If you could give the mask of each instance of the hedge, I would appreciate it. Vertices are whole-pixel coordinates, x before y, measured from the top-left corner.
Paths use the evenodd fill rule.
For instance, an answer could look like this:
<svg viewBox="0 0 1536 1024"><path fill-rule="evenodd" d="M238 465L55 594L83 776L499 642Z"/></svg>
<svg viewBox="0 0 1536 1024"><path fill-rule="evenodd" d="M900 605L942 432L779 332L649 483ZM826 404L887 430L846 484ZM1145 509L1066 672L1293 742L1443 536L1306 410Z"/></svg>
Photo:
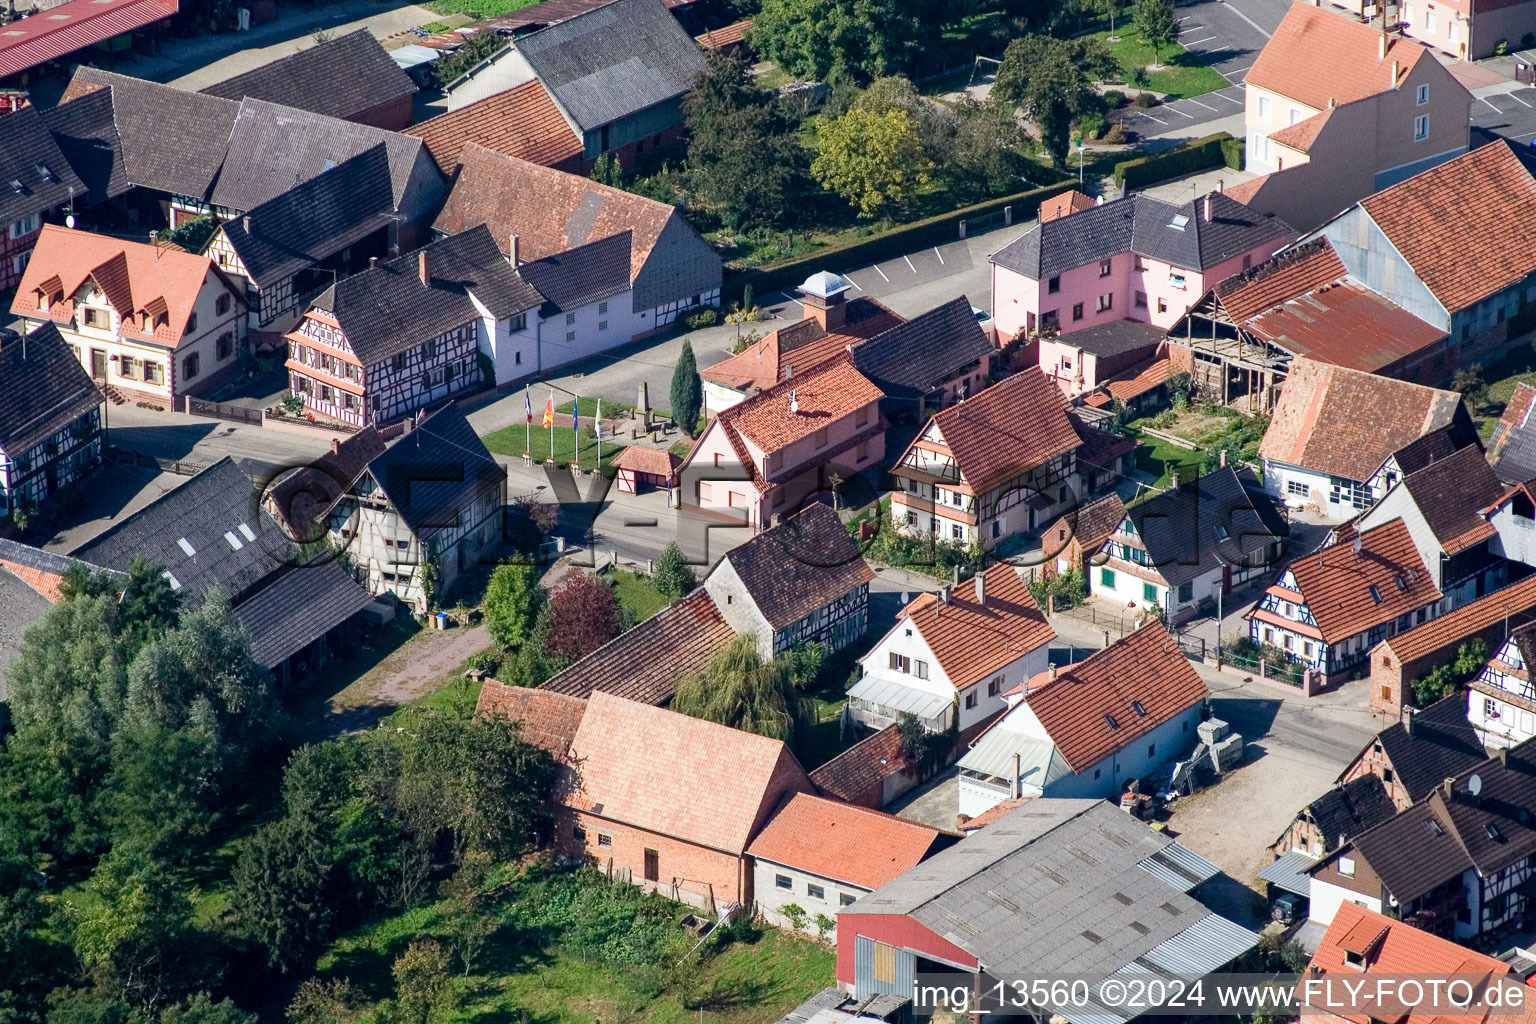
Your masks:
<svg viewBox="0 0 1536 1024"><path fill-rule="evenodd" d="M1115 184L1124 192L1147 187L1153 184L1225 164L1239 169L1241 165L1241 149L1236 150L1237 164L1233 164L1227 142L1239 142L1228 133L1222 132L1182 144L1161 152L1117 163L1114 170Z"/></svg>
<svg viewBox="0 0 1536 1024"><path fill-rule="evenodd" d="M784 261L751 268L727 269L722 295L739 294L744 286L750 284L758 297L800 282L821 269L841 273L897 257L927 246L947 244L958 239L958 222L995 214L1007 207L1013 207L1013 222L1019 223L1035 216L1042 202L1077 187L1076 180L1065 180L1044 187L993 199L897 227L885 232L836 246L830 246Z"/></svg>

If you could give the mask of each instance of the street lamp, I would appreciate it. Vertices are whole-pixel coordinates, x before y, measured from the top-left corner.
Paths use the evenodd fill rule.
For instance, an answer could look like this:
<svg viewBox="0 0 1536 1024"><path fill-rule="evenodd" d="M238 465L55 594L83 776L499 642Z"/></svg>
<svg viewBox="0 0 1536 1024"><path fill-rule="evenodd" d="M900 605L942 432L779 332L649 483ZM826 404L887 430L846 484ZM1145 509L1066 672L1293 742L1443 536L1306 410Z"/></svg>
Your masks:
<svg viewBox="0 0 1536 1024"><path fill-rule="evenodd" d="M1083 186L1083 151L1084 147L1082 135L1080 133L1076 141L1079 159L1079 179L1080 191Z"/></svg>

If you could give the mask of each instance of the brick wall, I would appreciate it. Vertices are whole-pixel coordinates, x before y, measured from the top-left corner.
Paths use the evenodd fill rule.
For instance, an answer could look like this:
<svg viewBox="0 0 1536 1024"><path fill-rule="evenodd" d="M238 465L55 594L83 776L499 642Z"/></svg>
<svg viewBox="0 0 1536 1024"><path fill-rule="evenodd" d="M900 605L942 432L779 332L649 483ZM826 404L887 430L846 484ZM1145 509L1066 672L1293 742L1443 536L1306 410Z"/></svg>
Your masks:
<svg viewBox="0 0 1536 1024"><path fill-rule="evenodd" d="M752 899L752 873L747 858L704 847L617 822L584 811L562 808L557 812L555 846L558 855L570 859L585 859L603 870L674 899L697 906L705 907L712 896L717 908L734 901L748 906ZM649 883L645 878L645 850L657 851L657 880ZM577 825L585 831L585 842L577 839ZM602 837L607 837L608 845L601 845Z"/></svg>
<svg viewBox="0 0 1536 1024"><path fill-rule="evenodd" d="M1387 646L1382 646L1371 653L1368 685L1372 710L1386 715L1389 721L1397 721L1401 714L1404 697L1403 689L1405 682L1403 665ZM1410 681L1423 671L1416 671L1406 679ZM1422 659L1412 665L1424 664ZM1450 653L1454 657L1454 647Z"/></svg>
<svg viewBox="0 0 1536 1024"><path fill-rule="evenodd" d="M44 571L4 559L0 559L0 566L12 573L41 595L53 603L60 599L60 587L62 576Z"/></svg>

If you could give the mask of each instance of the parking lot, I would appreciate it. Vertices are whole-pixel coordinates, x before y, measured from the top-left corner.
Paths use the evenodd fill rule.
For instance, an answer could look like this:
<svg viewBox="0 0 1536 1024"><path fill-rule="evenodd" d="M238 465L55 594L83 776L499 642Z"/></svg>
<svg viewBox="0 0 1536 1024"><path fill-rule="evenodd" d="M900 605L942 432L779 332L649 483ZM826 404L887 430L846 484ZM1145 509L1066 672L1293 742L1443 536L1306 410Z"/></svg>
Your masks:
<svg viewBox="0 0 1536 1024"><path fill-rule="evenodd" d="M1245 103L1245 88L1240 82L1222 90L1168 103L1146 110L1129 111L1120 121L1126 128L1143 136L1155 136L1242 114Z"/></svg>
<svg viewBox="0 0 1536 1024"><path fill-rule="evenodd" d="M1525 86L1504 91L1486 92L1475 99L1472 105L1472 121L1475 126L1491 132L1519 145L1529 145L1536 140L1536 88ZM1524 59L1536 59L1536 53L1526 53Z"/></svg>

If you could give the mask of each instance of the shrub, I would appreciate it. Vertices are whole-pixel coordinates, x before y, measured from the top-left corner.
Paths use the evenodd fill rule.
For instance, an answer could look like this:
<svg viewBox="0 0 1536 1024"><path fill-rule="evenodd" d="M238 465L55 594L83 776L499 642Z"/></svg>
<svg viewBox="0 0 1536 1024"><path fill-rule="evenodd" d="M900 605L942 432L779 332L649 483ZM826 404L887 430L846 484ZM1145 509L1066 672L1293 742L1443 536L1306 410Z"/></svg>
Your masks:
<svg viewBox="0 0 1536 1024"><path fill-rule="evenodd" d="M1152 184L1221 165L1223 161L1223 141L1233 138L1228 133L1222 132L1186 143L1161 152L1117 163L1113 174L1116 185L1126 191L1142 188Z"/></svg>
<svg viewBox="0 0 1536 1024"><path fill-rule="evenodd" d="M1080 133L1085 140L1093 140L1099 138L1105 129L1105 119L1099 114L1088 114L1081 118L1079 124Z"/></svg>
<svg viewBox="0 0 1536 1024"><path fill-rule="evenodd" d="M1120 145L1127 144L1130 140L1129 133L1122 124L1117 123L1111 125L1103 136L1103 141L1108 144L1115 145Z"/></svg>
<svg viewBox="0 0 1536 1024"><path fill-rule="evenodd" d="M1124 93L1118 90L1109 90L1104 93L1102 97L1105 109L1110 110L1118 109L1125 104L1126 100Z"/></svg>
<svg viewBox="0 0 1536 1024"><path fill-rule="evenodd" d="M1140 109L1147 109L1152 107L1158 105L1159 101L1154 95L1146 92L1141 92L1136 97L1134 101L1135 106Z"/></svg>
<svg viewBox="0 0 1536 1024"><path fill-rule="evenodd" d="M805 929L808 918L807 912L797 904L791 903L780 908L783 916L797 932Z"/></svg>
<svg viewBox="0 0 1536 1024"><path fill-rule="evenodd" d="M713 326L719 323L719 312L715 308L707 306L702 306L683 311L678 317L691 329L698 329Z"/></svg>
<svg viewBox="0 0 1536 1024"><path fill-rule="evenodd" d="M1226 166L1235 170L1242 170L1244 166L1245 151L1242 140L1231 138L1221 141L1221 149L1223 160Z"/></svg>
<svg viewBox="0 0 1536 1024"><path fill-rule="evenodd" d="M500 667L501 658L493 651L488 650L479 652L471 656L466 662L466 667L471 670L484 672L493 676Z"/></svg>

